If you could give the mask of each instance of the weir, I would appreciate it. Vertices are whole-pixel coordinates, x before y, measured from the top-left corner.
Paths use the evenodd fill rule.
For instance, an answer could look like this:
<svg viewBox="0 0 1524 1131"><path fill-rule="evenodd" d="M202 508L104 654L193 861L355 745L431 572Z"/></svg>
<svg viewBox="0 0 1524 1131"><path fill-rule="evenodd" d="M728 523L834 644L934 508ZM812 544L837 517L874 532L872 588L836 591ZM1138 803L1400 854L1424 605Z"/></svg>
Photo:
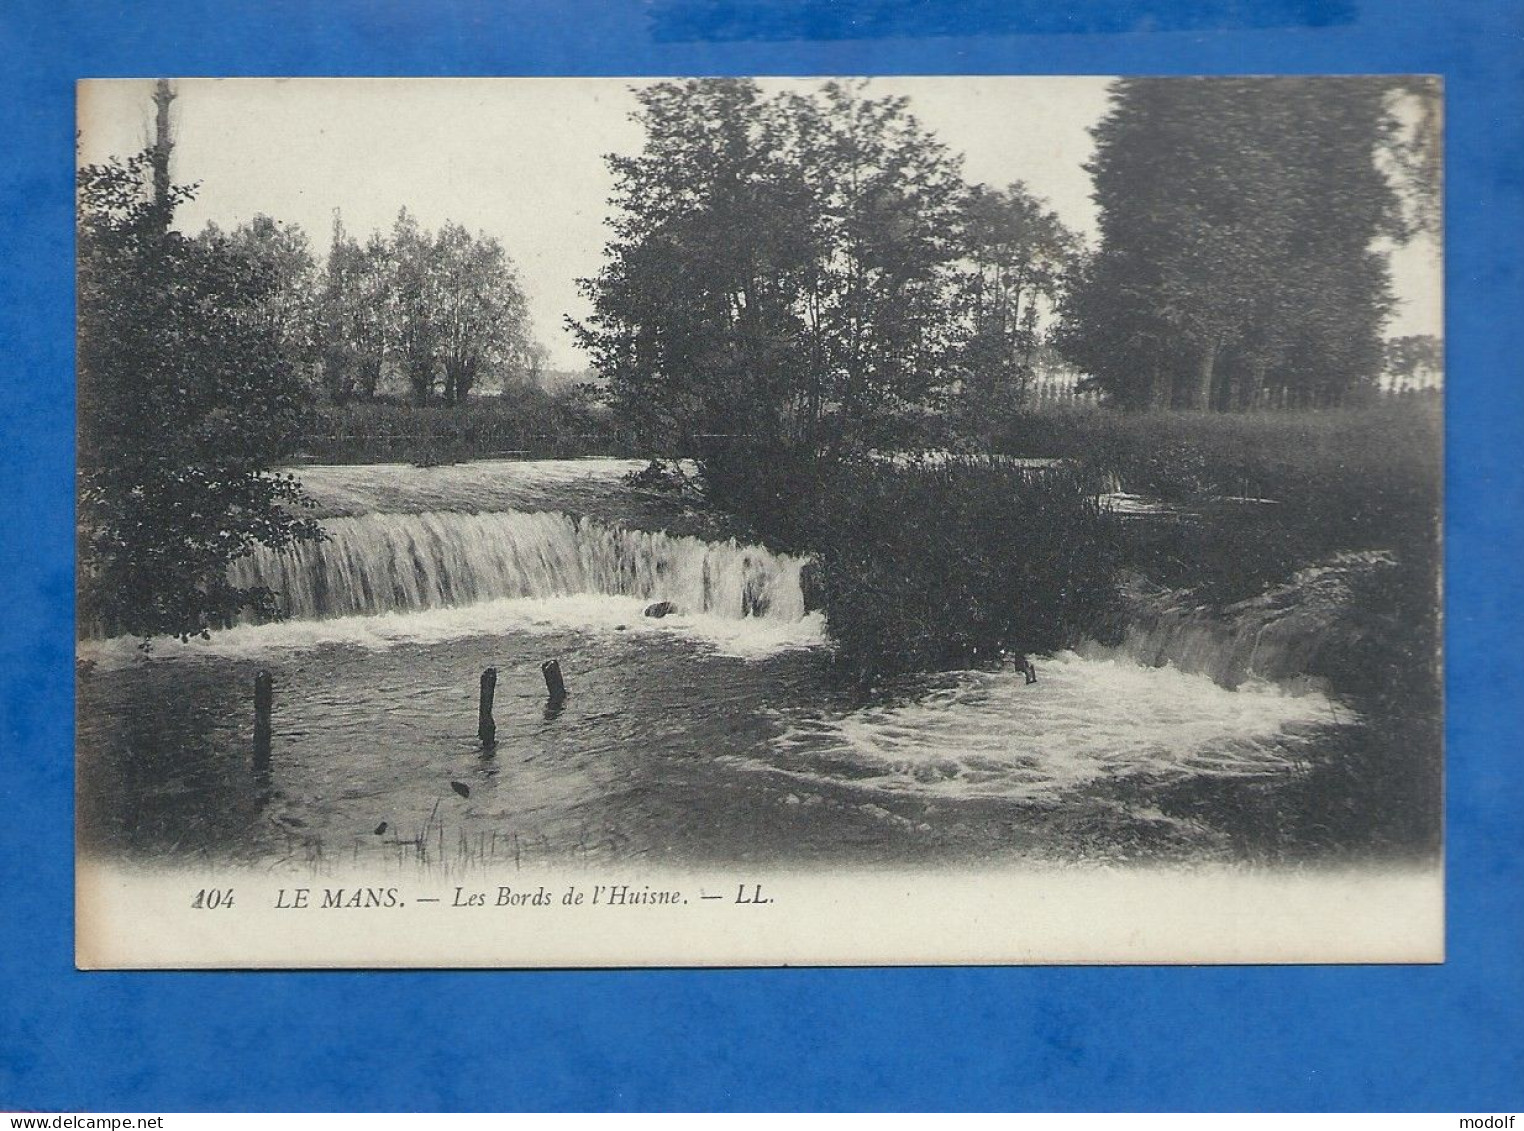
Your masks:
<svg viewBox="0 0 1524 1131"><path fill-rule="evenodd" d="M1120 649L1092 647L1081 650L1087 655L1101 657L1118 654L1149 667L1168 665L1182 671L1205 675L1229 690L1251 679L1271 681L1293 689L1307 684L1319 658L1330 649L1350 643L1363 629L1355 620L1353 587L1369 574L1394 565L1390 554L1372 551L1347 553L1297 572L1287 583L1221 609L1197 604L1188 593L1164 590L1147 591L1135 584L1127 591L1128 625Z"/></svg>
<svg viewBox="0 0 1524 1131"><path fill-rule="evenodd" d="M434 512L415 514L376 513L323 521L326 540L279 552L261 548L233 565L230 580L242 587L266 587L279 594L285 616L294 619L316 619L466 606L508 598L547 598L591 594L673 602L681 613L794 622L806 615L800 575L805 560L758 547L624 529L560 513L509 511L477 514Z"/></svg>
<svg viewBox="0 0 1524 1131"><path fill-rule="evenodd" d="M502 508L373 512L324 518L325 541L251 554L233 566L231 581L280 593L283 622L238 625L200 640L156 642L149 660L131 637L90 643L84 693L128 703L137 728L100 727L86 735L116 767L138 766L141 733L182 755L165 761L132 805L157 815L123 838L174 829L174 844L240 847L287 826L340 843L433 809L441 789L494 799L481 816L459 815L468 840L522 829L571 852L601 839L616 826L643 852L671 844L674 828L700 840L724 813L691 800L749 790L784 813L818 806L820 824L860 840L864 821L925 851L922 834L948 829L954 841L986 835L982 808L961 816L962 803L1021 803L1024 822L1050 822L1060 855L1092 853L1098 837L1131 855L1142 842L1219 852L1225 839L1198 809L1180 814L1156 800L1179 783L1255 779L1259 793L1296 778L1329 725L1358 719L1307 676L1323 651L1361 630L1354 592L1368 572L1390 567L1387 555L1343 555L1237 606L1208 608L1188 593L1128 585L1128 627L1122 644L1039 657L1037 685L1010 669L936 673L862 702L821 694L822 656L783 656L828 645L822 613L805 611L801 558L753 546L636 530L582 515ZM224 713L200 708L229 686L230 660L277 672L273 757L249 756L246 730L207 726ZM176 807L211 780L244 790L248 813L270 804L268 781L283 782L277 819L203 826ZM486 778L454 783L440 761L467 747L513 765L514 789L492 795ZM562 715L539 710L541 670L549 656L565 663L575 699ZM119 768L103 775L96 807L116 805L120 781L140 781ZM695 774L691 790L651 785L652 766L664 782ZM643 608L670 601L681 615L648 619ZM390 851L379 833L362 836L358 851ZM545 754L547 718L554 718L554 757ZM295 658L314 648L330 649L317 664ZM366 787L336 790L334 773ZM993 851L1012 851L1002 831ZM394 477L367 468L383 487Z"/></svg>
<svg viewBox="0 0 1524 1131"><path fill-rule="evenodd" d="M800 574L808 559L772 552L764 547L629 529L618 522L557 511L587 496L610 496L623 508L620 482L630 466L612 461L552 461L539 464L472 464L436 469L387 466L308 468L302 473L322 511L326 540L277 551L261 547L232 566L229 580L241 587L265 587L277 594L282 625L243 624L186 653L251 653L341 641L382 648L402 640L440 640L511 629L658 627L700 637L730 653L753 656L825 642L821 614L808 614ZM1294 694L1320 688L1311 676L1321 653L1361 630L1350 618L1352 582L1391 563L1385 554L1347 554L1298 574L1286 584L1227 608L1202 606L1187 592L1156 589L1139 580L1125 588L1126 626L1120 646L1080 645L1081 656L1203 675L1227 689L1262 680ZM640 607L670 601L681 613L678 624L640 619ZM136 641L124 639L88 649L91 658L104 658L116 643L126 659L136 656ZM159 655L179 654L165 641Z"/></svg>

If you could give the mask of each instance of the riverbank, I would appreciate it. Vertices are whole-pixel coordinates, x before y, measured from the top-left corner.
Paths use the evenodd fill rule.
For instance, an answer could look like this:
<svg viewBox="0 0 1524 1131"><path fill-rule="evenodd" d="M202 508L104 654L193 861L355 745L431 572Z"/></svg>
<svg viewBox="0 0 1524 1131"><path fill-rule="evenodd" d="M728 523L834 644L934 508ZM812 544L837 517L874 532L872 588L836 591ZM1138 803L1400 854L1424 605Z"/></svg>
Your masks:
<svg viewBox="0 0 1524 1131"><path fill-rule="evenodd" d="M847 666L866 681L880 674L987 662L1002 651L1053 651L1085 638L1114 638L1127 611L1108 597L1127 576L1178 594L1197 607L1224 609L1288 582L1297 572L1352 552L1387 554L1393 565L1360 591L1374 637L1389 642L1339 663L1333 675L1343 688L1387 702L1411 689L1414 671L1430 684L1438 640L1436 601L1442 422L1436 401L1413 399L1358 408L1299 413L1126 415L1101 409L1046 408L1008 419L994 446L1010 454L1061 460L1071 471L1018 469L973 456L811 465L763 452L716 451L682 475L662 474L637 460L607 461L601 473L554 484L554 507L634 529L722 542L732 538L815 557L810 598L825 603ZM458 409L353 404L342 411L383 447L444 436L432 459L400 460L420 468L412 498L347 497L326 484L317 517L402 508L542 509L547 498L476 497L495 476L481 461L453 463L441 454L449 445L487 451L525 420L512 405L484 401ZM1127 517L1094 506L1101 485L1146 496L1169 515ZM312 466L301 473L316 486L334 472ZM368 474L359 469L343 476L349 491ZM394 493L398 476L383 465L378 471Z"/></svg>
<svg viewBox="0 0 1524 1131"><path fill-rule="evenodd" d="M709 453L701 465L708 501L774 546L816 555L837 582L833 625L849 620L859 599L907 610L920 635L941 633L953 641L941 659L964 660L975 645L1045 650L1062 645L1074 628L1088 635L1105 630L1106 603L1089 599L1064 611L1064 621L1024 642L1015 638L956 643L992 604L1021 605L1040 595L1054 607L1074 598L1073 590L1113 587L1123 574L1136 574L1163 588L1189 591L1202 603L1222 606L1245 600L1343 552L1390 552L1398 568L1382 585L1392 617L1420 624L1428 645L1437 643L1432 599L1438 576L1442 425L1437 403L1418 400L1361 408L1299 413L1127 415L1102 409L1030 411L1008 421L993 454L1060 459L1072 470L1033 472L986 459L989 451L923 461L815 461L733 447ZM1103 488L1149 497L1171 513L1168 519L1118 522L1090 506ZM926 593L939 587L956 590L944 609L925 611ZM936 660L937 648L917 647L915 661Z"/></svg>
<svg viewBox="0 0 1524 1131"><path fill-rule="evenodd" d="M944 459L891 462L888 480L862 466L830 480L836 511L817 516L875 562L839 558L830 585L775 548L680 536L644 502L719 514L691 485L655 492L639 461L481 461L450 466L352 465L304 469L329 538L290 555L254 555L245 581L287 594L286 620L238 626L143 653L130 638L84 648L80 682L84 828L101 851L275 860L321 869L342 858L408 868L425 842L429 858L605 862L637 856L688 861L898 861L910 867L965 860L1321 862L1334 859L1427 857L1438 846L1438 740L1416 726L1423 676L1406 672L1409 694L1384 717L1303 672L1336 658L1383 690L1403 687L1358 654L1389 655L1393 635L1365 614L1361 586L1387 590L1390 555L1362 557L1238 607L1210 607L1185 589L1152 594L1153 642L1126 637L1149 626L1123 585L1118 644L1038 655L1036 686L991 654L971 655L977 634L1001 629L1003 585L1026 595L1018 617L1075 609L1073 579L1096 560L1063 531L1110 528L1124 551L1136 530L1200 519L1196 514L1125 517L1070 506L1064 474ZM245 691L261 669L275 677L276 730L268 773L248 757ZM927 649L867 684L839 659L874 623L893 631L879 641ZM476 742L478 677L487 666L498 670L497 747ZM548 708L539 664L558 659L572 697ZM830 642L806 595L832 603ZM1227 677L1212 664L1243 657L1249 678ZM647 605L668 600L682 612L645 618ZM907 564L917 593L895 600ZM1033 551L1074 554L1076 568Z"/></svg>
<svg viewBox="0 0 1524 1131"><path fill-rule="evenodd" d="M1436 403L1417 401L1362 409L1237 416L1175 413L1138 417L1100 411L1032 414L1039 427L1007 437L1009 453L1063 459L1073 471L1033 475L984 458L864 462L830 469L753 459L742 470L726 457L704 464L712 499L794 551L814 554L825 582L819 589L838 656L837 672L871 703L877 686L898 672L989 667L1010 653L1053 652L1085 639L1117 645L1166 606L1187 635L1196 633L1213 659L1196 669L1231 687L1243 677L1211 666L1240 652L1265 654L1275 632L1290 633L1284 668L1256 674L1325 688L1343 709L1331 711L1294 805L1284 791L1196 783L1165 799L1166 809L1190 820L1236 806L1262 827L1262 847L1293 814L1302 828L1284 841L1303 850L1311 841L1336 847L1431 854L1440 846L1443 729L1439 613L1442 422ZM1152 515L1124 516L1094 506L1100 486L1148 495L1162 504ZM1194 646L1184 635L1166 646L1128 652L1143 664L1181 664ZM1139 606L1138 591L1154 592L1152 609Z"/></svg>

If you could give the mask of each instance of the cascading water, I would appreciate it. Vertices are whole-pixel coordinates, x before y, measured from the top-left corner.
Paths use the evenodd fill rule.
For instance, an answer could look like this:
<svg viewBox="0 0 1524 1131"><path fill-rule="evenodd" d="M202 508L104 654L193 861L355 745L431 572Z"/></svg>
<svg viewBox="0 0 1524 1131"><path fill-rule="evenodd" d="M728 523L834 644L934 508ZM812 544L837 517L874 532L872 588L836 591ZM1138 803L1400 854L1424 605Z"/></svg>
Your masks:
<svg viewBox="0 0 1524 1131"><path fill-rule="evenodd" d="M234 564L232 581L242 587L266 586L281 596L287 618L313 619L468 606L501 599L544 599L586 594L671 602L680 613L736 619L754 617L794 623L806 615L800 577L803 560L756 547L623 529L554 512L469 514L431 512L419 514L375 514L324 521L326 540L283 552L261 549Z"/></svg>
<svg viewBox="0 0 1524 1131"><path fill-rule="evenodd" d="M1348 553L1298 572L1288 583L1222 609L1200 604L1184 593L1129 586L1129 626L1121 646L1092 645L1042 660L1043 678L1033 687L1014 672L964 672L916 700L868 707L837 717L795 712L767 759L741 758L744 768L773 770L805 783L842 782L881 795L947 799L1002 798L1051 803L1093 783L1123 779L1163 782L1185 778L1250 778L1288 774L1304 762L1303 742L1327 724L1354 722L1356 715L1329 697L1322 680L1310 675L1325 652L1351 643L1361 631L1353 589L1361 577L1394 564L1388 553Z"/></svg>
<svg viewBox="0 0 1524 1131"><path fill-rule="evenodd" d="M184 642L171 638L154 641L154 657L259 657L335 645L382 651L403 644L427 645L507 633L541 635L577 631L675 635L700 642L718 654L751 659L824 642L824 617L806 611L800 576L806 560L752 546L635 530L552 511L428 512L367 514L323 519L325 539L278 552L262 548L234 563L229 576L235 585L274 591L281 618L268 624L249 621ZM144 658L134 637L81 642L80 658L115 669ZM672 614L658 620L641 615L646 606L666 601Z"/></svg>
<svg viewBox="0 0 1524 1131"><path fill-rule="evenodd" d="M1351 627L1343 610L1355 570L1381 564L1341 561L1224 612L1199 609L1182 594L1134 592L1132 629L1122 646L1039 658L1036 685L1009 670L928 675L868 704L837 698L825 673L823 615L805 610L800 559L755 546L629 529L682 513L669 499L661 516L621 477L628 468L603 463L303 469L329 537L282 553L259 551L234 566L233 582L280 593L283 620L238 625L189 641L83 641L80 691L87 806L113 843L248 854L285 852L290 829L355 854L378 849L377 826L424 821L451 780L470 779L473 793L449 818L468 839L513 834L552 857L601 845L673 859L795 858L796 854L925 861L930 853L1101 855L1146 835L1183 855L1223 843L1209 813L1167 822L1152 812L1173 783L1252 779L1257 792L1291 781L1323 726L1349 718L1341 706L1299 678L1317 650ZM247 768L247 682L259 668L274 673L278 711L274 794ZM484 760L475 743L477 679L487 665L499 670L496 754ZM554 718L544 713L540 662L558 658L573 694ZM661 620L641 614L662 600L679 610ZM1012 829L1047 830L1017 843Z"/></svg>
<svg viewBox="0 0 1524 1131"><path fill-rule="evenodd" d="M1148 666L1166 666L1207 676L1224 688L1236 688L1248 680L1272 681L1289 688L1308 687L1317 660L1327 649L1349 641L1361 629L1351 620L1352 586L1361 576L1392 566L1392 555L1380 552L1343 553L1330 561L1298 571L1289 582L1222 609L1201 605L1188 594L1133 586L1128 593L1129 616L1125 639L1118 649L1091 647L1081 650L1090 657L1121 655Z"/></svg>

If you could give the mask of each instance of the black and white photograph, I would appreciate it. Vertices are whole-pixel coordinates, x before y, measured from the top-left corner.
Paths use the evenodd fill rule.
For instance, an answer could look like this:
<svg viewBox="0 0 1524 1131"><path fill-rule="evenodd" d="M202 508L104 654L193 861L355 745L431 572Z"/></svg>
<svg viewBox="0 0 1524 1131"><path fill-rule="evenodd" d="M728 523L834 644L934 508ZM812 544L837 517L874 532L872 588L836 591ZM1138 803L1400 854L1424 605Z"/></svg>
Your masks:
<svg viewBox="0 0 1524 1131"><path fill-rule="evenodd" d="M77 88L77 958L82 967L525 966L1442 961L1443 951L1441 84L1421 74L1319 77L908 77L589 79L94 79Z"/></svg>

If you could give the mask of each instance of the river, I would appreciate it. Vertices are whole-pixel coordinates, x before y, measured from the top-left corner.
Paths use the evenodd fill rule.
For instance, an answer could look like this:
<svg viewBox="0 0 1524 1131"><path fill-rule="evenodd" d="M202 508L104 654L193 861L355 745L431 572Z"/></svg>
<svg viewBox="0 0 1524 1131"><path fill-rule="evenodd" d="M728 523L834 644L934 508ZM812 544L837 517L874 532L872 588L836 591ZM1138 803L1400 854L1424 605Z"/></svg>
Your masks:
<svg viewBox="0 0 1524 1131"><path fill-rule="evenodd" d="M450 871L556 862L660 861L680 867L742 863L931 866L1021 860L1079 864L1243 860L1284 839L1280 811L1306 792L1307 768L1331 727L1352 725L1351 713L1293 670L1235 660L1231 679L1212 669L1212 654L1242 657L1239 636L1150 621L1127 645L1040 658L1036 685L1011 670L949 673L901 682L862 702L832 685L825 619L806 609L798 560L755 546L652 531L644 495L622 484L628 460L307 467L299 472L330 537L286 555L261 551L236 566L236 579L280 591L287 616L274 624L240 624L191 642L81 641L78 690L79 830L84 851L133 862L210 861L321 869L354 863ZM251 684L262 668L275 680L273 738L268 765L253 758ZM479 675L496 667L496 746L483 750L476 736ZM548 704L539 665L557 659L571 693L559 707ZM672 601L678 612L658 620L642 614L653 601Z"/></svg>

